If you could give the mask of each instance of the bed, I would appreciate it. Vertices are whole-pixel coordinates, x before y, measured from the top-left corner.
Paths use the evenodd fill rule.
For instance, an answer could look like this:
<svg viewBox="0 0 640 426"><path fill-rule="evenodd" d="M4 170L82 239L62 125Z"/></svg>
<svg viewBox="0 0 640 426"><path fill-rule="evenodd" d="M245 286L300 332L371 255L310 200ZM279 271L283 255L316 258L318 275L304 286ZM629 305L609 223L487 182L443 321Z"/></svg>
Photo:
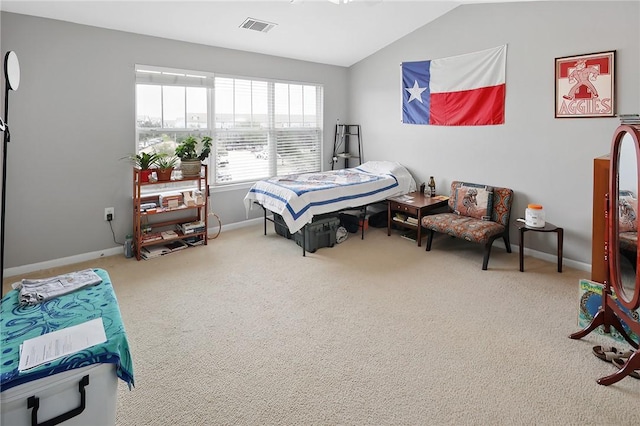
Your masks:
<svg viewBox="0 0 640 426"><path fill-rule="evenodd" d="M295 233L309 223L315 215L330 213L349 209L362 208L366 215L366 206L383 201L387 198L408 193L416 190L416 183L409 171L397 162L381 161L370 161L356 167L322 172L278 176L256 182L250 189L244 199L247 214L254 204L260 205L265 211L265 234L266 232L267 211L281 215L291 233Z"/></svg>

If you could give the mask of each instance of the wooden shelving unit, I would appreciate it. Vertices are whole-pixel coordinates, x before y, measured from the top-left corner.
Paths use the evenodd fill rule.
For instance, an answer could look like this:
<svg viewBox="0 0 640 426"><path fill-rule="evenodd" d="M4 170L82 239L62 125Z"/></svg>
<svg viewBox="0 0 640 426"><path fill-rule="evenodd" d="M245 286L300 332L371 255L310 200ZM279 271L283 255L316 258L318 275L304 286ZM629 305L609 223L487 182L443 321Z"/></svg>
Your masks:
<svg viewBox="0 0 640 426"><path fill-rule="evenodd" d="M135 168L133 174L133 225L134 253L137 260L169 253L173 251L166 245L173 245L175 250L188 247L207 244L208 221L207 217L208 205L207 166L202 164L201 175L194 177L185 177L169 181L143 182L140 170ZM194 226L195 230L182 231L186 224L194 224L202 222L202 226ZM185 193L194 198L185 197ZM152 204L156 207L148 207ZM167 200L172 200L170 204Z"/></svg>

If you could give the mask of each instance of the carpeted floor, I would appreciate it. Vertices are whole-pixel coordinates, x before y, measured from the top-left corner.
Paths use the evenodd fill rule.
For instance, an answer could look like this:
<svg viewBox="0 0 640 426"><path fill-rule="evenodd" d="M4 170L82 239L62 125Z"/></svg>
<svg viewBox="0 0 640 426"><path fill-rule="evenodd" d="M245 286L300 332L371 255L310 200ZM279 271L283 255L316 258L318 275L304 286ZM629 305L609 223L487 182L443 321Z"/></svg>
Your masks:
<svg viewBox="0 0 640 426"><path fill-rule="evenodd" d="M303 257L296 243L275 235L271 226L268 236L262 236L262 224L223 233L206 247L194 248L157 259L139 262L116 256L30 275L37 278L87 267L105 268L112 278L133 352L136 386L131 392L122 382L119 387L117 425L424 425L458 424L640 425L640 381L629 377L609 387L599 386L595 379L615 372L615 367L592 356L591 346L611 341L594 333L579 341L567 337L577 330L578 282L589 274L566 267L564 273L556 273L556 264L526 257L524 274L518 271L518 253L505 253L501 240L495 243L487 272L481 270L482 247L443 236L435 238L431 253L396 235L386 236L386 229L370 229L363 241L353 233L345 243Z"/></svg>

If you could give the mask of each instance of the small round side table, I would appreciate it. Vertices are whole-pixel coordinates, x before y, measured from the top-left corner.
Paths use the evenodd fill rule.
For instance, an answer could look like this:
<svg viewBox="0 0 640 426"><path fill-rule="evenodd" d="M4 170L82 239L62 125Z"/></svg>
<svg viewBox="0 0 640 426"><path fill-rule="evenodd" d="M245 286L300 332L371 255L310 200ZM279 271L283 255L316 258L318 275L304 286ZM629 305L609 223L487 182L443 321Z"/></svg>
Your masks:
<svg viewBox="0 0 640 426"><path fill-rule="evenodd" d="M519 261L520 271L524 273L524 235L526 231L545 232L553 232L557 233L557 271L562 272L563 242L563 228L559 227L548 222L546 222L544 227L535 228L526 226L524 222L517 221L516 224L519 230Z"/></svg>

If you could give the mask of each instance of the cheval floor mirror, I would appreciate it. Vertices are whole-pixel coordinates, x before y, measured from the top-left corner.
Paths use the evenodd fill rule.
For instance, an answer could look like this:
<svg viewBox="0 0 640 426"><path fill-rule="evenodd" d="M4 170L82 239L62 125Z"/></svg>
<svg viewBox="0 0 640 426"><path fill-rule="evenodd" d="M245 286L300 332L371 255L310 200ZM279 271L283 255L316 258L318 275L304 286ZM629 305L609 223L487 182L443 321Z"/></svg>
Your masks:
<svg viewBox="0 0 640 426"><path fill-rule="evenodd" d="M640 287L638 269L639 259L637 247L637 233L639 228L637 199L640 180L640 125L621 125L615 131L611 147L609 186L605 214L606 225L605 246L605 259L608 271L603 290L601 306L591 322L582 330L571 335L571 339L580 339L602 325L606 333L610 333L610 327L614 327L635 350L620 369L615 373L597 380L599 384L607 386L617 382L640 368L640 355L639 342L635 341L630 335L640 336L640 320L637 315L640 304Z"/></svg>

